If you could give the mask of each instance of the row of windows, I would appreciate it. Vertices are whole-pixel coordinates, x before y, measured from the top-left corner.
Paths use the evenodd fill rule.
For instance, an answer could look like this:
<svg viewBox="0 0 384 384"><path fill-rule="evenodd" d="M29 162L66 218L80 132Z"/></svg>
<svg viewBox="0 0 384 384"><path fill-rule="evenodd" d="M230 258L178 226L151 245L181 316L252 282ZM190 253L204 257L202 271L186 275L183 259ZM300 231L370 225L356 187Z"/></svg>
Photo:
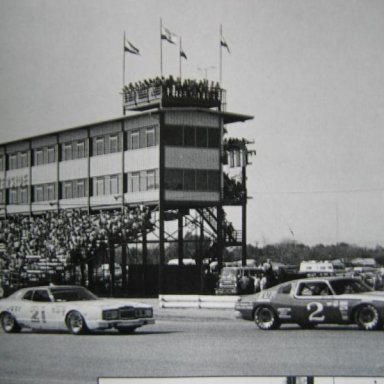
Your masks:
<svg viewBox="0 0 384 384"><path fill-rule="evenodd" d="M121 194L123 188L124 192L137 192L154 190L159 188L159 174L157 169L155 170L150 170L125 174L122 182L122 175L111 175L99 177L95 177L91 179L91 185L84 179L70 180L59 183L59 189L58 191L55 183L51 183L36 185L32 186L32 202L38 202L56 200L58 193L61 199L67 199L87 197L91 189L91 196L95 196L114 195ZM8 204L28 204L28 187L13 188L8 190ZM5 197L5 190L0 190L0 202L4 204L6 200Z"/></svg>
<svg viewBox="0 0 384 384"><path fill-rule="evenodd" d="M209 148L220 148L220 130L216 128L197 127L189 126L166 126L164 130L164 139L165 145L174 146L194 147Z"/></svg>
<svg viewBox="0 0 384 384"><path fill-rule="evenodd" d="M119 152L124 148L124 150L131 150L158 145L157 126L149 126L151 127L142 128L126 132L125 141L123 133L119 133L94 137L91 140L91 151L88 147L88 141L84 139L69 142L61 144L59 153L60 155L59 161L64 161L83 158L87 157L90 152L92 156L102 155ZM57 148L56 144L35 149L32 152L32 165L42 165L56 162L58 158ZM6 157L0 154L0 171L7 169L12 170L29 166L28 151L22 151L13 153L8 156L8 167L6 167Z"/></svg>
<svg viewBox="0 0 384 384"><path fill-rule="evenodd" d="M219 191L221 186L220 179L220 171L208 170L180 169L166 169L164 182L165 184L165 189L171 190L192 191Z"/></svg>

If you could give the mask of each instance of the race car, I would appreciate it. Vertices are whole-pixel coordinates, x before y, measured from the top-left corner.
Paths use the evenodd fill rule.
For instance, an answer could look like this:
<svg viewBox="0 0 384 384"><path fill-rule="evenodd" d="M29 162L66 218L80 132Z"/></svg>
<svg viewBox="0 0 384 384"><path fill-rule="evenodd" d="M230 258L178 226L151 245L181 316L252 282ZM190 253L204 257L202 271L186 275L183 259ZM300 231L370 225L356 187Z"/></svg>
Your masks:
<svg viewBox="0 0 384 384"><path fill-rule="evenodd" d="M103 330L113 328L117 329L120 333L131 333L137 328L147 324L154 324L153 309L151 305L128 301L124 299L105 299L99 298L82 286L39 286L41 287L24 288L17 291L8 297L0 300L0 320L2 328L6 333L17 333L24 327L36 330L67 330L76 335L87 333L94 330Z"/></svg>
<svg viewBox="0 0 384 384"><path fill-rule="evenodd" d="M374 291L363 283L360 279L349 277L323 277L321 278L306 278L286 282L252 295L242 297L235 307L238 317L248 320L254 320L257 326L263 330L271 330L279 328L282 323L295 323L304 328L312 328L319 324L357 324L360 329L371 330L382 329L384 316L384 292Z"/></svg>

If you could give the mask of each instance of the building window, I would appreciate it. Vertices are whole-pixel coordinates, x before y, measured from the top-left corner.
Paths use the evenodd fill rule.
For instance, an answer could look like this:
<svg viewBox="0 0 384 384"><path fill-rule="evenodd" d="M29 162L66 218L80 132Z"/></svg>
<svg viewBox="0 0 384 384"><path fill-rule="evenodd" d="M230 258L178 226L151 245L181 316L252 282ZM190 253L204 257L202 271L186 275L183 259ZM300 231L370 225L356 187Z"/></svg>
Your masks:
<svg viewBox="0 0 384 384"><path fill-rule="evenodd" d="M96 155L103 155L105 150L104 144L105 144L104 136L96 139Z"/></svg>
<svg viewBox="0 0 384 384"><path fill-rule="evenodd" d="M194 127L184 127L184 146L189 147L194 147L195 145L195 131Z"/></svg>
<svg viewBox="0 0 384 384"><path fill-rule="evenodd" d="M166 169L165 174L165 189L174 190L182 190L183 188L183 170L175 169Z"/></svg>
<svg viewBox="0 0 384 384"><path fill-rule="evenodd" d="M5 167L4 166L4 157L2 156L0 156L0 171L3 171Z"/></svg>
<svg viewBox="0 0 384 384"><path fill-rule="evenodd" d="M205 170L197 170L196 173L196 190L199 191L206 191L208 190L207 171Z"/></svg>
<svg viewBox="0 0 384 384"><path fill-rule="evenodd" d="M43 187L42 185L38 185L34 187L34 200L35 202L39 202L44 201L44 192Z"/></svg>
<svg viewBox="0 0 384 384"><path fill-rule="evenodd" d="M147 171L147 173L146 178L147 176L146 184L147 190L152 190L157 189L156 180L156 173L153 169L153 171Z"/></svg>
<svg viewBox="0 0 384 384"><path fill-rule="evenodd" d="M9 156L9 168L10 170L17 169L17 155L15 154L13 154Z"/></svg>
<svg viewBox="0 0 384 384"><path fill-rule="evenodd" d="M16 204L18 203L17 194L17 189L15 188L9 190L9 204Z"/></svg>
<svg viewBox="0 0 384 384"><path fill-rule="evenodd" d="M72 144L68 143L65 143L63 146L63 159L64 161L71 160L72 158Z"/></svg>
<svg viewBox="0 0 384 384"><path fill-rule="evenodd" d="M50 201L55 199L55 188L54 184L48 184L46 187L46 200Z"/></svg>
<svg viewBox="0 0 384 384"><path fill-rule="evenodd" d="M63 197L64 199L68 199L72 198L72 182L64 182L63 191Z"/></svg>
<svg viewBox="0 0 384 384"><path fill-rule="evenodd" d="M43 150L41 149L37 149L39 150L35 150L35 165L40 165L44 164Z"/></svg>
<svg viewBox="0 0 384 384"><path fill-rule="evenodd" d="M131 192L139 192L140 190L140 175L137 171L137 173L132 173L131 178L132 182L131 183Z"/></svg>
<svg viewBox="0 0 384 384"><path fill-rule="evenodd" d="M195 170L184 170L183 181L183 190L192 191L193 191L196 189Z"/></svg>
<svg viewBox="0 0 384 384"><path fill-rule="evenodd" d="M176 146L182 146L183 144L183 131L182 127L178 126L166 126L164 132L164 139L165 145Z"/></svg>
<svg viewBox="0 0 384 384"><path fill-rule="evenodd" d="M47 154L48 160L47 158L47 163L51 163L55 162L55 148L53 147L48 147L47 150Z"/></svg>
<svg viewBox="0 0 384 384"><path fill-rule="evenodd" d="M220 130L216 128L208 128L208 147L211 148L219 148L220 146Z"/></svg>
<svg viewBox="0 0 384 384"><path fill-rule="evenodd" d="M76 183L76 197L78 198L85 197L85 180L78 180Z"/></svg>
<svg viewBox="0 0 384 384"><path fill-rule="evenodd" d="M96 188L95 193L96 191L96 196L100 196L105 194L104 189L104 178L102 177L98 177L100 178L96 178Z"/></svg>
<svg viewBox="0 0 384 384"><path fill-rule="evenodd" d="M28 152L20 152L18 158L18 168L23 168L28 166L27 153Z"/></svg>
<svg viewBox="0 0 384 384"><path fill-rule="evenodd" d="M137 130L138 131L133 131L131 134L131 149L138 149L140 147L139 138L139 131Z"/></svg>
<svg viewBox="0 0 384 384"><path fill-rule="evenodd" d="M2 206L5 202L5 191L2 189L0 189L0 204L2 204Z"/></svg>
<svg viewBox="0 0 384 384"><path fill-rule="evenodd" d="M78 159L84 158L85 156L85 143L84 141L80 141L76 143L76 154Z"/></svg>
<svg viewBox="0 0 384 384"><path fill-rule="evenodd" d="M221 187L221 183L220 172L218 171L212 170L208 170L207 173L207 190L212 191L219 191Z"/></svg>
<svg viewBox="0 0 384 384"><path fill-rule="evenodd" d="M151 128L147 128L146 131L146 146L149 147L154 146L155 144L155 128L153 127Z"/></svg>
<svg viewBox="0 0 384 384"><path fill-rule="evenodd" d="M118 136L116 135L112 136L110 136L109 141L109 153L113 153L118 152Z"/></svg>
<svg viewBox="0 0 384 384"><path fill-rule="evenodd" d="M207 134L207 129L205 128L200 127L196 127L196 147L201 147L206 148L207 146L208 141Z"/></svg>
<svg viewBox="0 0 384 384"><path fill-rule="evenodd" d="M20 189L20 203L23 204L27 204L28 202L28 189L25 187L21 188Z"/></svg>
<svg viewBox="0 0 384 384"><path fill-rule="evenodd" d="M110 176L110 194L115 194L119 193L118 176L116 175L112 176Z"/></svg>

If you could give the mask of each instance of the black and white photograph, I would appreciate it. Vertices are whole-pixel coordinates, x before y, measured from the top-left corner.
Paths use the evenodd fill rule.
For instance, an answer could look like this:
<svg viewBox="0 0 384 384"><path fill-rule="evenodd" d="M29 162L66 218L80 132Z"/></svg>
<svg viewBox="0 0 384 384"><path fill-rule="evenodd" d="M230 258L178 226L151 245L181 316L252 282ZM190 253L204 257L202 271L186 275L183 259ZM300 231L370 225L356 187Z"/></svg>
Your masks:
<svg viewBox="0 0 384 384"><path fill-rule="evenodd" d="M260 384L384 384L384 49L384 0L0 0L0 384Z"/></svg>

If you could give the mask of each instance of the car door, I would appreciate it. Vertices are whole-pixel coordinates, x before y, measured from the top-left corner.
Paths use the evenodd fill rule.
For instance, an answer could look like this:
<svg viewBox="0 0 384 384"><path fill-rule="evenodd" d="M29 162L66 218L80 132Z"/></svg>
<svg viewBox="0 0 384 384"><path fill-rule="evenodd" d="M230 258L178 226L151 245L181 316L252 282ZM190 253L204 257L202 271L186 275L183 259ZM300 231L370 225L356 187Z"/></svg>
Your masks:
<svg viewBox="0 0 384 384"><path fill-rule="evenodd" d="M302 281L297 284L296 291L294 292L292 310L292 320L297 323L305 325L306 324L337 323L341 323L341 314L339 308L339 302L333 293L327 281Z"/></svg>
<svg viewBox="0 0 384 384"><path fill-rule="evenodd" d="M30 305L29 314L29 318L30 326L35 329L50 329L54 328L52 324L51 312L53 304L47 289L36 289L33 294L32 300Z"/></svg>

